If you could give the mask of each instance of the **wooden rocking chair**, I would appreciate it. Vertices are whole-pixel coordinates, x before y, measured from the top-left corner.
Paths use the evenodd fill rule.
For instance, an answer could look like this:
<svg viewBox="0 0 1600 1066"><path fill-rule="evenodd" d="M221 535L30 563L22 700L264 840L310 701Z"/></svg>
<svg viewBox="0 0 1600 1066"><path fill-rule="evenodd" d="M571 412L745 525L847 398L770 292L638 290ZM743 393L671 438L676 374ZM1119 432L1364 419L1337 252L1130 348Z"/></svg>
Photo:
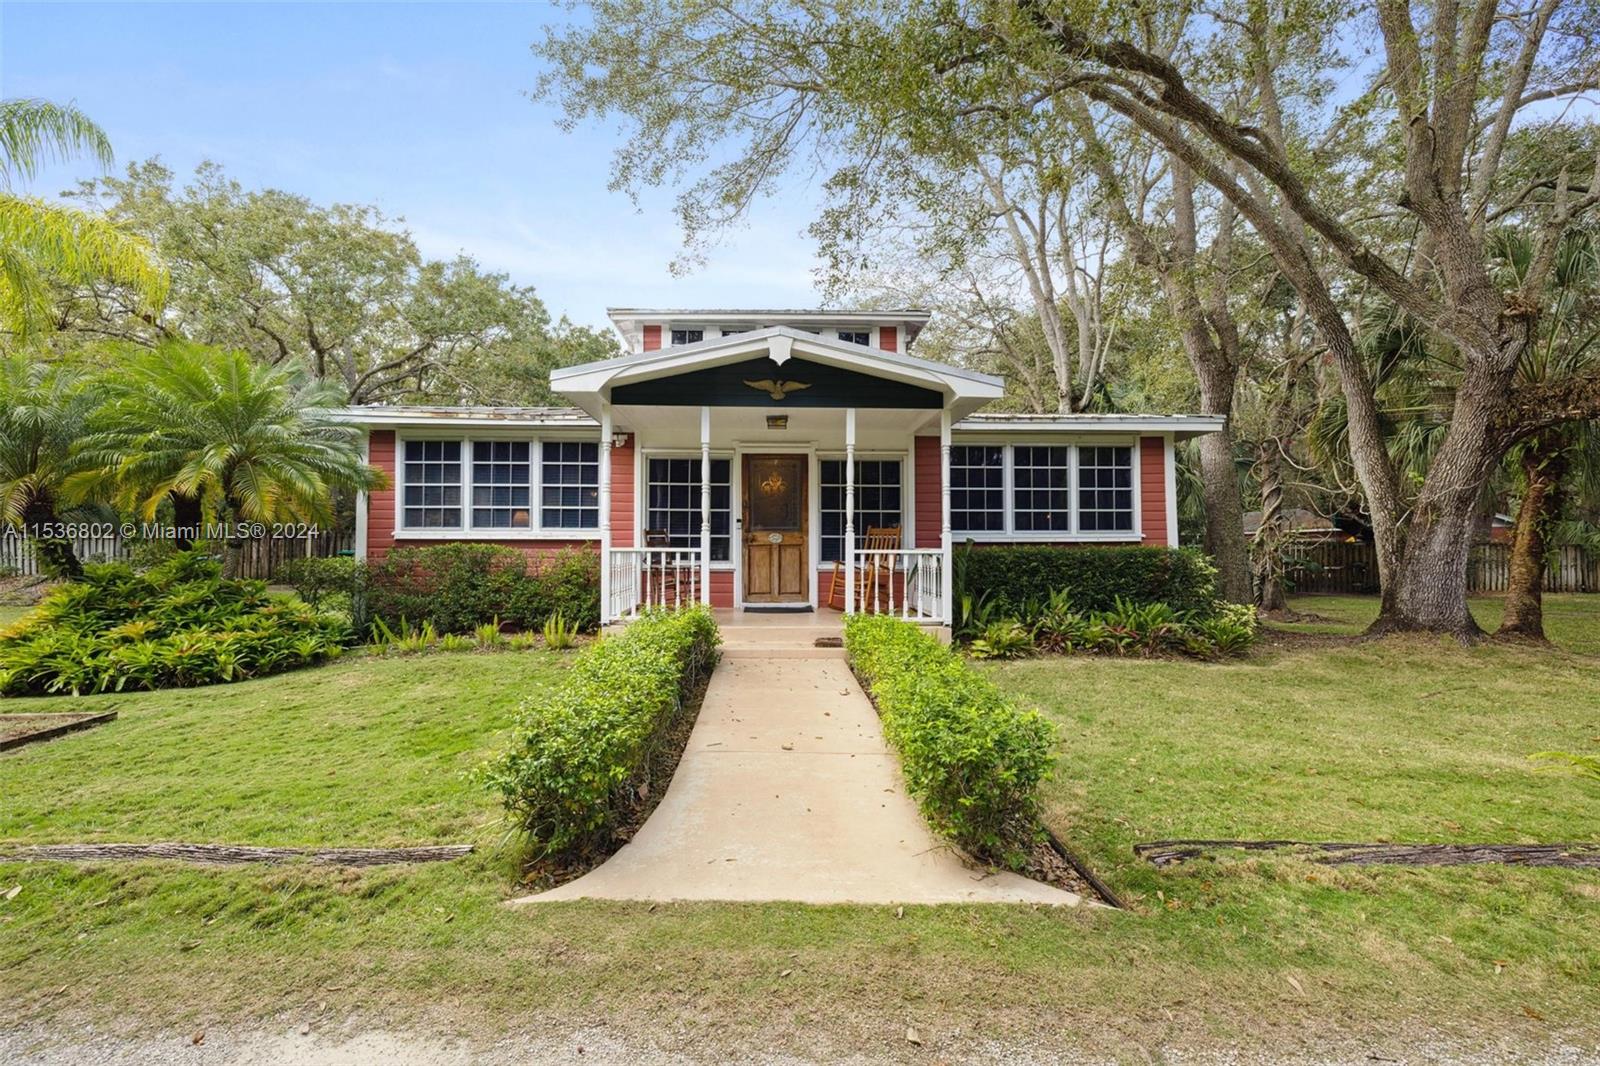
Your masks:
<svg viewBox="0 0 1600 1066"><path fill-rule="evenodd" d="M873 555L867 563L856 571L855 605L858 611L864 610L867 604L868 589L878 588L883 603L889 601L895 569L892 561L885 562ZM861 550L869 553L899 551L901 546L901 527L869 527ZM835 561L827 599L827 605L842 611L844 607L842 596L846 585L845 566L843 560Z"/></svg>

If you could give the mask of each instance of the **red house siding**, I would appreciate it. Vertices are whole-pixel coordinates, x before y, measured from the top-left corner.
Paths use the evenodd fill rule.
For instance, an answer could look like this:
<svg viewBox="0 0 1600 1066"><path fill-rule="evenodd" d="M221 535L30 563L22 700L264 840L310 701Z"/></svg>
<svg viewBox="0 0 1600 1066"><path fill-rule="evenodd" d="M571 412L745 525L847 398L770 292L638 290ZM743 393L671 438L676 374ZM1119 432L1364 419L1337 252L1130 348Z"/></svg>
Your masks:
<svg viewBox="0 0 1600 1066"><path fill-rule="evenodd" d="M915 548L940 548L942 541L942 499L940 442L937 436L917 436L914 441L913 457L915 492L914 506L915 520Z"/></svg>
<svg viewBox="0 0 1600 1066"><path fill-rule="evenodd" d="M611 542L614 547L635 547L635 435L629 434L627 445L621 448L613 447L611 451Z"/></svg>
<svg viewBox="0 0 1600 1066"><path fill-rule="evenodd" d="M1169 533L1166 496L1165 441L1159 437L1141 437L1140 442L1140 502L1142 521L1142 542L1146 545L1166 546L1169 542Z"/></svg>
<svg viewBox="0 0 1600 1066"><path fill-rule="evenodd" d="M897 350L897 327L891 326L884 326L879 328L879 346L881 350L893 352Z"/></svg>
<svg viewBox="0 0 1600 1066"><path fill-rule="evenodd" d="M662 333L662 325L657 324L642 326L642 351L653 351L661 349Z"/></svg>
<svg viewBox="0 0 1600 1066"><path fill-rule="evenodd" d="M713 570L711 574L710 585L712 607L731 608L735 606L735 596L734 573L730 570Z"/></svg>
<svg viewBox="0 0 1600 1066"><path fill-rule="evenodd" d="M368 561L376 561L382 558L393 544L397 521L396 506L397 473L396 460L396 436L394 430L372 430L369 436L369 463L387 474L388 487L368 493L367 543L366 550Z"/></svg>

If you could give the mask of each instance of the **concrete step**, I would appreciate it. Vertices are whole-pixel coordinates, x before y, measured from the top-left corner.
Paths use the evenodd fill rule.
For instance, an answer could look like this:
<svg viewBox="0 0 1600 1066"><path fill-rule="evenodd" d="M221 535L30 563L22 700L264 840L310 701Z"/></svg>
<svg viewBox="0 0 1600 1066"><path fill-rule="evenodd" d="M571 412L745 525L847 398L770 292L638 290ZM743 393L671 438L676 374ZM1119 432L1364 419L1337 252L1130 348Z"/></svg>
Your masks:
<svg viewBox="0 0 1600 1066"><path fill-rule="evenodd" d="M822 648L799 645L724 644L719 650L725 659L833 659L842 660L846 658L844 648Z"/></svg>

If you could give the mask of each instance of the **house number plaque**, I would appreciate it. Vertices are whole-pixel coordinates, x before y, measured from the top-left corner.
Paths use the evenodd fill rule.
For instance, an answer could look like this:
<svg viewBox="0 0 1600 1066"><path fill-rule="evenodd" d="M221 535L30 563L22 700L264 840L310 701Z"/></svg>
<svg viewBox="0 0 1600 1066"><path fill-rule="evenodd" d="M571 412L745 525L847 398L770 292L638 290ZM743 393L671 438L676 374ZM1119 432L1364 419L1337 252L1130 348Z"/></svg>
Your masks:
<svg viewBox="0 0 1600 1066"><path fill-rule="evenodd" d="M783 535L780 533L769 533L767 539L770 544L781 544L783 541Z"/></svg>

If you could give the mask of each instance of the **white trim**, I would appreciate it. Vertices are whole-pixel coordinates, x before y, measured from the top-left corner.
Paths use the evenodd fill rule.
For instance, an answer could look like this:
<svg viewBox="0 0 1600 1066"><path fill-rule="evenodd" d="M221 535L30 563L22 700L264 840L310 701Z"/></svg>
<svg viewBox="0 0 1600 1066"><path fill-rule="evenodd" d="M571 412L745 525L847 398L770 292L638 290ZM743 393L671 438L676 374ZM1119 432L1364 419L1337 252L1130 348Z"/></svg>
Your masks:
<svg viewBox="0 0 1600 1066"><path fill-rule="evenodd" d="M368 554L368 538L370 497L365 489L357 489L355 505L355 558L359 561L365 561ZM362 435L361 450L361 457L363 464L370 465L370 432ZM394 499L398 507L398 491ZM398 527L398 513L394 521ZM398 469L398 452L396 463Z"/></svg>
<svg viewBox="0 0 1600 1066"><path fill-rule="evenodd" d="M817 557L820 552L820 519L814 520L814 510L820 505L819 464L815 442L733 441L734 459L730 472L730 554L735 557L733 599L736 608L756 607L782 609L787 606L799 610L804 604L802 600L791 603L750 603L745 600L743 556L744 533L742 525L744 506L743 461L746 454L803 455L807 456L808 504L807 570L810 608L817 610L819 589Z"/></svg>
<svg viewBox="0 0 1600 1066"><path fill-rule="evenodd" d="M599 474L600 480L599 521L601 536L601 560L600 577L601 611L600 623L604 625L613 619L608 618L611 602L611 552L612 542L611 519L612 443L613 424L610 403L602 403L600 414L600 457Z"/></svg>
<svg viewBox="0 0 1600 1066"><path fill-rule="evenodd" d="M1220 431L1226 424L1226 416L1192 415L1148 415L1090 414L1035 416L978 413L964 418L952 428L956 434L1003 435L1008 441L1025 434L1094 433L1119 432L1153 435L1172 432L1180 437L1202 435Z"/></svg>
<svg viewBox="0 0 1600 1066"><path fill-rule="evenodd" d="M641 540L649 524L648 487L649 460L656 458L700 459L700 449L687 447L667 447L646 449L639 445L635 436L635 453L637 460L634 515L635 540ZM709 568L714 572L737 570L738 537L737 532L741 501L737 496L739 460L734 450L713 447L710 452L711 459L728 459L730 463L729 480L730 497L729 506L729 560L712 560ZM688 547L674 550L693 550Z"/></svg>
<svg viewBox="0 0 1600 1066"><path fill-rule="evenodd" d="M557 541L606 540L602 527L606 521L605 507L601 507L595 528L546 527L532 523L535 516L543 522L542 487L542 446L546 443L596 443L590 435L515 435L451 434L430 429L422 433L395 434L395 462L394 483L396 540L477 541ZM527 441L530 455L529 489L530 493L530 526L524 529L474 526L471 521L473 477L471 445L474 441L506 440ZM460 523L454 527L410 528L404 524L405 442L412 441L455 441L461 445L461 486ZM601 497L609 495L609 486L601 474ZM603 467L605 448L601 446Z"/></svg>
<svg viewBox="0 0 1600 1066"><path fill-rule="evenodd" d="M1179 547L1178 514L1178 505L1176 487L1175 462L1175 446L1173 434L1166 434L1163 447L1166 514L1168 534L1168 547Z"/></svg>
<svg viewBox="0 0 1600 1066"><path fill-rule="evenodd" d="M1142 486L1140 479L1141 447L1139 438L1122 435L1096 435L1083 439L1061 439L1042 441L1009 439L986 436L955 441L954 446L999 447L1002 451L1003 529L995 531L969 531L950 529L954 538L982 543L1143 543ZM1060 531L1017 531L1015 524L1015 463L1014 450L1016 446L1045 446L1064 447L1069 450L1069 529ZM1080 524L1079 473L1080 460L1079 449L1083 447L1125 447L1130 449L1131 461L1133 529L1125 531L1083 531ZM943 470L948 490L949 469Z"/></svg>

